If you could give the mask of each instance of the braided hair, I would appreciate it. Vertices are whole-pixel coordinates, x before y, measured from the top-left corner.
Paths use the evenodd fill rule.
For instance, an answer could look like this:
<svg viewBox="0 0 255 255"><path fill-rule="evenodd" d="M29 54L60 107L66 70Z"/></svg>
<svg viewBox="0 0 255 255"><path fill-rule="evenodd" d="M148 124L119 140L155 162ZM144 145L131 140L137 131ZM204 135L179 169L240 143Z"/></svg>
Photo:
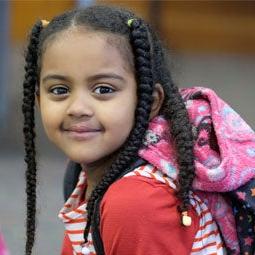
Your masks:
<svg viewBox="0 0 255 255"><path fill-rule="evenodd" d="M160 41L157 36L145 22L129 11L114 7L104 6L94 6L84 9L72 10L56 17L51 21L47 27L43 28L40 21L35 24L32 30L26 56L23 106L24 122L25 151L26 153L25 160L27 164L26 176L27 188L27 230L26 255L31 255L35 236L36 194L36 168L34 138L35 138L34 127L34 100L36 91L39 81L42 56L49 43L54 40L58 33L76 26L79 27L85 27L93 31L98 31L106 33L110 35L117 35L125 39L126 45L118 45L133 63L137 86L137 95L138 101L135 113L135 123L127 139L119 150L115 160L92 192L87 204L87 224L84 233L84 239L87 241L92 219L95 212L94 208L96 201L101 199L109 187L134 160L137 156L138 152L142 145L149 122L149 118L153 101L152 95L155 83L160 83L163 87L165 94L165 98L160 111L170 123L171 130L171 134L174 139L177 152L177 158L180 172L178 178L179 188L177 194L181 201L179 208L180 212L188 210L189 204L189 192L194 176L193 135L186 108L177 87L173 84L170 73L167 67L166 55ZM131 19L129 26L126 22Z"/></svg>
<svg viewBox="0 0 255 255"><path fill-rule="evenodd" d="M26 254L31 254L32 249L35 237L35 225L36 203L36 173L35 148L34 137L35 139L34 124L34 112L35 90L36 85L37 81L37 61L38 37L42 29L42 25L41 22L37 22L34 26L31 33L30 41L27 52L25 60L26 60L25 71L25 78L23 84L23 102L22 109L24 116L24 125L23 129L25 141L25 162L27 163L26 178L27 207L26 236L27 236L26 247Z"/></svg>

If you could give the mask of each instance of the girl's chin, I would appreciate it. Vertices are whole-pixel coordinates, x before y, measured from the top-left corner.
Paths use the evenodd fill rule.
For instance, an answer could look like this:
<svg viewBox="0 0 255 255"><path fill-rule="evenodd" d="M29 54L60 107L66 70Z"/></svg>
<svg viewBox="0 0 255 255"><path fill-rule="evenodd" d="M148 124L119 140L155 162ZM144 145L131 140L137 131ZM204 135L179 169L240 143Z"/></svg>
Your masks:
<svg viewBox="0 0 255 255"><path fill-rule="evenodd" d="M116 158L116 155L118 155L114 153L100 158L96 158L90 159L86 158L86 161L84 158L83 160L81 159L78 161L74 161L81 165L83 169L89 168L90 169L94 169L98 167L107 166L109 167Z"/></svg>
<svg viewBox="0 0 255 255"><path fill-rule="evenodd" d="M72 161L77 163L83 166L84 167L89 167L91 168L104 165L108 165L112 163L116 158L119 152L119 150L113 152L109 150L107 154L106 152L101 150L97 150L97 153L93 153L92 150L94 151L94 148L87 150L89 149L84 150L83 151L81 146L71 149L73 150L66 150L67 147L63 148L63 145L62 147L63 151L66 156Z"/></svg>
<svg viewBox="0 0 255 255"><path fill-rule="evenodd" d="M93 157L88 157L88 155L85 156L81 155L80 156L76 154L77 155L70 155L70 154L66 156L70 159L70 160L80 164L81 165L85 167L86 166L90 166L91 164L91 166L105 163L106 159L105 157L101 158L97 158L92 156Z"/></svg>
<svg viewBox="0 0 255 255"><path fill-rule="evenodd" d="M96 159L88 159L88 158L73 156L75 157L69 156L68 158L72 161L73 161L80 164L80 165L85 167L86 166L92 164L96 161L98 160Z"/></svg>

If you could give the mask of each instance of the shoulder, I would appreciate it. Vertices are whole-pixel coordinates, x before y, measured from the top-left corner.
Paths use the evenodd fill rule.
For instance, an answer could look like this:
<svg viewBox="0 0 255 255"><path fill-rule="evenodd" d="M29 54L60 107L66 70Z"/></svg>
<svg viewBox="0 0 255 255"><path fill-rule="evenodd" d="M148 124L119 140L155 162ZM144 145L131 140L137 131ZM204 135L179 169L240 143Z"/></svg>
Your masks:
<svg viewBox="0 0 255 255"><path fill-rule="evenodd" d="M198 225L199 219L194 210L190 213L193 222L192 226L188 228L184 227L180 224L180 215L177 209L179 202L175 195L175 191L170 187L163 183L151 178L140 176L129 176L121 179L111 185L102 200L100 211L101 217L100 230L106 253L111 255L120 254L127 255L132 253L141 255L148 254L149 249L151 254L190 254L191 249L195 235L198 230ZM171 244L168 240L172 240Z"/></svg>
<svg viewBox="0 0 255 255"><path fill-rule="evenodd" d="M117 221L120 223L128 221L134 225L142 223L144 226L160 225L167 223L170 226L179 228L180 224L180 214L178 211L178 206L180 202L176 195L176 191L169 186L155 179L142 176L128 176L130 177L125 177L112 184L103 198L101 205L100 212L102 221L108 222ZM197 228L199 218L193 207L190 211L190 215L192 218L195 226L193 227Z"/></svg>
<svg viewBox="0 0 255 255"><path fill-rule="evenodd" d="M164 204L170 207L177 205L177 199L175 195L175 191L171 188L165 184L153 179L141 176L131 176L122 178L110 186L104 197L101 206L101 210L110 209L112 213L114 209L119 213L124 210L130 212L135 212L139 207L139 211L145 213L149 208L156 207L160 207Z"/></svg>

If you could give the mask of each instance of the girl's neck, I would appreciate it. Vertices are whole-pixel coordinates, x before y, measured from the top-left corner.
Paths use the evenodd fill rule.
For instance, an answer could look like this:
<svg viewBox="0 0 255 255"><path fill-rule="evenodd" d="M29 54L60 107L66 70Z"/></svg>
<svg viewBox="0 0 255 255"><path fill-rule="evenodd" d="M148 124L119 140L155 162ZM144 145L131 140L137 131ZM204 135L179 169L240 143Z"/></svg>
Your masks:
<svg viewBox="0 0 255 255"><path fill-rule="evenodd" d="M115 156L109 156L105 158L104 158L90 164L82 164L82 170L83 168L86 174L87 183L87 187L85 197L86 201L88 200L92 192L98 183L99 183L103 176L107 171L110 167L112 163L115 159Z"/></svg>

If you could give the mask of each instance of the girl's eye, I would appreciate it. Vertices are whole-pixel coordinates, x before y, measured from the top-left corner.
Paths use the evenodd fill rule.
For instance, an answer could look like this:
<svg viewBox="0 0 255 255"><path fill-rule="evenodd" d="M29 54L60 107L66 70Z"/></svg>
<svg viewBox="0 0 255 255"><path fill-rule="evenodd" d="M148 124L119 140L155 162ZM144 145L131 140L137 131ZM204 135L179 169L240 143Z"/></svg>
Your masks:
<svg viewBox="0 0 255 255"><path fill-rule="evenodd" d="M50 88L50 93L54 94L55 95L62 95L68 93L68 88L64 87L55 87L51 89Z"/></svg>
<svg viewBox="0 0 255 255"><path fill-rule="evenodd" d="M115 90L109 87L105 86L101 86L97 87L94 91L95 93L100 94L104 94L113 93Z"/></svg>

